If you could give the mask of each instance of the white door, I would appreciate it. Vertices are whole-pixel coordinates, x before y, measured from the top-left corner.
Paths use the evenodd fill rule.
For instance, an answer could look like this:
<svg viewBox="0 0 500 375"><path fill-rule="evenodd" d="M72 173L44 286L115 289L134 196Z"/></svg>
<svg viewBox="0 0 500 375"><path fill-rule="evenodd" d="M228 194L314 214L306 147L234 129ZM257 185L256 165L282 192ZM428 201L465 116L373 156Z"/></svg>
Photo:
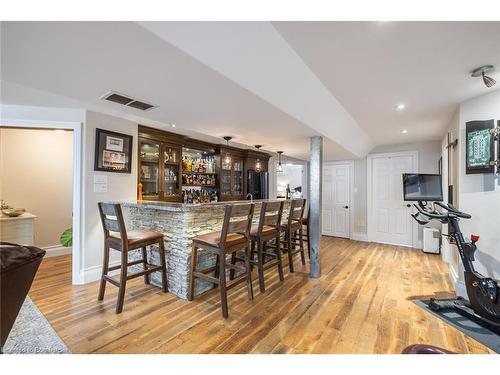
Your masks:
<svg viewBox="0 0 500 375"><path fill-rule="evenodd" d="M400 155L402 156L380 157L374 157L371 159L372 177L371 189L372 199L370 224L370 240L372 241L407 246L412 246L413 230L411 214L411 210L407 202L403 202L402 174L414 172L416 163L414 155Z"/></svg>
<svg viewBox="0 0 500 375"><path fill-rule="evenodd" d="M323 234L328 235L349 238L350 208L350 164L336 164L325 166L323 170L323 197L322 212Z"/></svg>

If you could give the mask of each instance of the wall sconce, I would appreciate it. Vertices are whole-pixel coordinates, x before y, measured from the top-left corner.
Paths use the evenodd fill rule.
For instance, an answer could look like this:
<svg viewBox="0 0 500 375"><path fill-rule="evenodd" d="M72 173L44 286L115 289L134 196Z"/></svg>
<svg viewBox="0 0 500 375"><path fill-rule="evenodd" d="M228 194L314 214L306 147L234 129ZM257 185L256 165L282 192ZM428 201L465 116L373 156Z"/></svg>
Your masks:
<svg viewBox="0 0 500 375"><path fill-rule="evenodd" d="M283 168L281 160L281 156L283 153L283 151L277 151L278 155L278 164L276 170L277 173L283 173Z"/></svg>
<svg viewBox="0 0 500 375"><path fill-rule="evenodd" d="M227 166L228 165L231 163L231 157L229 152L227 150L224 158L224 162ZM223 137L226 142L227 147L229 142L232 138L231 136L225 136Z"/></svg>
<svg viewBox="0 0 500 375"><path fill-rule="evenodd" d="M257 158L255 165L255 170L258 172L260 172L262 167L261 164L261 162L259 158ZM263 146L261 145L256 145L254 146L258 151Z"/></svg>

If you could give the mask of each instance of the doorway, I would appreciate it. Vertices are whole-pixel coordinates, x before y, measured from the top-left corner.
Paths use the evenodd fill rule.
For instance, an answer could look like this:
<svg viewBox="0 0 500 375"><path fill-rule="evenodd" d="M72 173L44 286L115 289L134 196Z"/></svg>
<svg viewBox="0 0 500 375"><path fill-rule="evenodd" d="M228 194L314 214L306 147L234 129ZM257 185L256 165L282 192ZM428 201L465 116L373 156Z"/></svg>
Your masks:
<svg viewBox="0 0 500 375"><path fill-rule="evenodd" d="M72 209L72 217L71 221L72 231L72 246L71 250L72 258L72 284L83 284L84 280L82 271L81 240L81 234L82 230L81 223L81 203L82 189L81 182L82 160L81 150L82 146L82 122L21 119L18 114L13 118L9 118L8 115L2 119L1 127L24 129L28 129L60 131L68 130L72 132L72 167L71 175L66 177L72 180L73 192L71 205ZM35 115L31 112L26 114L28 118ZM10 107L4 113L11 114ZM25 114L22 110L18 112ZM12 109L17 109L14 105ZM36 180L32 183L36 184Z"/></svg>
<svg viewBox="0 0 500 375"><path fill-rule="evenodd" d="M402 178L402 173L414 173L418 171L418 151L384 154L369 155L367 161L368 169L367 173L368 187L367 191L368 215L368 235L369 241L412 247L417 239L416 227L411 216L411 205L403 201Z"/></svg>
<svg viewBox="0 0 500 375"><path fill-rule="evenodd" d="M323 168L322 209L322 235L341 237L344 238L350 238L352 213L351 196L351 190L353 175L353 162L338 162L334 163L326 163Z"/></svg>

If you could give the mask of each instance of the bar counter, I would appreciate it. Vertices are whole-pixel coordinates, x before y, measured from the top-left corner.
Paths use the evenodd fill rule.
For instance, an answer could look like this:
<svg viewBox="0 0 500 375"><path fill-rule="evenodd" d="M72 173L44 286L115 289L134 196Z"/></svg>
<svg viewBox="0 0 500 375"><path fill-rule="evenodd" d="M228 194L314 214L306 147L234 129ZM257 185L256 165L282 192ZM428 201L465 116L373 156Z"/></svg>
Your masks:
<svg viewBox="0 0 500 375"><path fill-rule="evenodd" d="M196 204L173 203L150 201L133 201L129 202L113 202L121 203L128 230L139 229L149 229L163 233L165 237L165 250L167 265L168 288L170 292L183 299L187 299L192 246L192 238L200 234L221 230L224 213L224 207L229 204L244 203L251 203L247 201L233 201ZM200 250L198 254L198 267L203 268L215 266L215 256ZM196 283L195 296L213 288L213 284L197 279ZM261 202L274 200L254 200L255 207L253 221L257 224L259 217ZM148 257L153 264L159 264L158 252L148 249ZM162 285L159 273L152 273L151 278L151 283L158 286ZM130 254L130 259L141 259L140 251L135 251ZM288 209L289 201L285 201L285 209ZM143 266L137 265L136 270Z"/></svg>

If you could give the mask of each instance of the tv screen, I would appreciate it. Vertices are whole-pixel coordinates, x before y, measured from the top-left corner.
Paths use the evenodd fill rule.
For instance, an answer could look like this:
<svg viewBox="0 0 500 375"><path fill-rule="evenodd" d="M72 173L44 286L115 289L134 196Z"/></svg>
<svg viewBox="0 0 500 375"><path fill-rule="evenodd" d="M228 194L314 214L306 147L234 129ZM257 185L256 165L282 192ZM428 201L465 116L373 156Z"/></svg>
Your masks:
<svg viewBox="0 0 500 375"><path fill-rule="evenodd" d="M441 175L435 174L413 174L405 173L403 176L403 192L405 201L443 201L442 188L442 179Z"/></svg>

